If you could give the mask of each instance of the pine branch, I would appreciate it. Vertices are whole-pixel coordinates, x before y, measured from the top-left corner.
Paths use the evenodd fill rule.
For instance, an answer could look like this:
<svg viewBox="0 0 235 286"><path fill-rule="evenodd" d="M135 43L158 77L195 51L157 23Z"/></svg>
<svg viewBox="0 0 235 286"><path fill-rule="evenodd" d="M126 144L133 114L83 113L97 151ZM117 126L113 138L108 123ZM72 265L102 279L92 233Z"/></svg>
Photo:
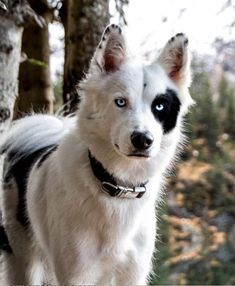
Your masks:
<svg viewBox="0 0 235 286"><path fill-rule="evenodd" d="M122 23L125 25L127 25L127 22L124 10L124 6L129 4L129 0L115 0L115 5L116 9L119 14L120 22L124 22ZM119 23L121 24L123 24L121 23Z"/></svg>
<svg viewBox="0 0 235 286"><path fill-rule="evenodd" d="M7 11L7 8L5 4L1 1L0 2L0 10Z"/></svg>
<svg viewBox="0 0 235 286"><path fill-rule="evenodd" d="M27 0L7 0L9 1L4 0L0 0L0 14L7 18L10 18L14 20L16 25L19 26L23 26L29 22L33 22L37 24L41 28L45 26L45 21L42 16L37 15L35 11L32 9Z"/></svg>

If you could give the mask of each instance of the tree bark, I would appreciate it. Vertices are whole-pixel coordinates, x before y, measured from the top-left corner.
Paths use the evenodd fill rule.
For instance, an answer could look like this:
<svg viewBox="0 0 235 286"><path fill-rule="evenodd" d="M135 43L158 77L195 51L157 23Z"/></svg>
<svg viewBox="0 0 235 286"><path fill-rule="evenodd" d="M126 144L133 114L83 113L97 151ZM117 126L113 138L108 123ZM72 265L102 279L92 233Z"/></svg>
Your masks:
<svg viewBox="0 0 235 286"><path fill-rule="evenodd" d="M23 27L26 21L36 21L39 25L43 25L43 22L41 18L36 16L26 1L10 0L6 1L1 1L2 4L0 8L0 72L0 134L6 130L8 126L13 115L13 108L16 97L18 94L18 76L19 66L21 55L21 43L22 37Z"/></svg>
<svg viewBox="0 0 235 286"><path fill-rule="evenodd" d="M16 25L16 20L14 15L14 11L9 10L5 11L0 9L0 40L1 38L0 47L0 71L1 69L0 78L0 133L2 133L7 127L12 117L12 111L15 99L17 95L18 91L18 74L20 58L21 48L21 40L23 29L21 25Z"/></svg>
<svg viewBox="0 0 235 286"><path fill-rule="evenodd" d="M53 17L53 11L49 6L46 0L27 0L36 13L44 18L46 24L42 28L33 22L26 26L23 33L22 44L22 51L26 58L26 60L20 64L19 79L19 96L17 99L15 107L15 117L17 118L21 117L25 114L32 112L40 112L53 113L53 105L54 99L53 88L50 75L50 63L49 65L50 55L49 38L48 23L52 21Z"/></svg>
<svg viewBox="0 0 235 286"><path fill-rule="evenodd" d="M99 41L102 32L104 28L109 22L110 17L109 12L109 0L63 0L62 19L65 30L65 54L63 88L63 98L65 105L70 100L70 104L67 105L68 109L67 112L69 113L74 111L79 101L79 96L78 96L75 88L78 81L82 79L88 68L90 60Z"/></svg>
<svg viewBox="0 0 235 286"><path fill-rule="evenodd" d="M44 24L41 18L36 16L26 1L22 0L0 0L0 141L2 136L2 133L6 131L13 116L13 108L16 96L18 95L18 74L21 55L21 43L24 23L29 20L35 21L40 25ZM2 256L0 252L0 285L6 285L3 275L4 270L3 265ZM2 158L0 158L0 181L2 174ZM0 197L0 227L2 223L1 212L1 194Z"/></svg>

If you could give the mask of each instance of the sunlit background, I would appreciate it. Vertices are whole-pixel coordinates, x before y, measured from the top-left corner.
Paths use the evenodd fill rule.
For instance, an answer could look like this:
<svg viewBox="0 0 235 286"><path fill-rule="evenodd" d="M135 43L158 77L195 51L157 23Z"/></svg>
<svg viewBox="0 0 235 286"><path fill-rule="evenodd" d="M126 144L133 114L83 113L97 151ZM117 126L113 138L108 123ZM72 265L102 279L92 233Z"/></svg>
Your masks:
<svg viewBox="0 0 235 286"><path fill-rule="evenodd" d="M128 39L130 48L133 54L140 56L148 60L155 56L159 50L166 42L170 37L177 33L182 32L186 34L190 41L191 50L196 53L203 55L216 56L215 40L222 38L225 42L234 40L235 36L235 31L234 27L235 22L234 1L226 0L166 0L162 1L150 0L140 1L142 0L130 0L128 5L124 6L125 16L127 26L124 25ZM55 73L62 70L63 58L63 50L61 38L63 40L63 27L58 23L52 23L50 27L51 38L50 38L52 50L51 66L53 77L55 79ZM119 23L120 19L119 13L115 10L115 1L110 1L110 13L112 17L111 22L115 23Z"/></svg>

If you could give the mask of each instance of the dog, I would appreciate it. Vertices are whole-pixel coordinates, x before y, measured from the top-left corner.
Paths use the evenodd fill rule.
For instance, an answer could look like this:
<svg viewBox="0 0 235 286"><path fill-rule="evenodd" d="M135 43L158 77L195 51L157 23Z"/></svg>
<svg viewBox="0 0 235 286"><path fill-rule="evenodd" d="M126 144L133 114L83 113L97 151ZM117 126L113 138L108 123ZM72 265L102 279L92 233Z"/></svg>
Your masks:
<svg viewBox="0 0 235 286"><path fill-rule="evenodd" d="M174 164L179 148L184 141L183 128L184 117L193 101L188 90L190 82L190 60L188 48L188 40L184 34L177 34L166 43L158 58L148 65L139 62L129 53L123 32L119 26L113 24L106 27L92 59L86 78L78 84L81 101L76 115L66 118L40 114L26 117L15 122L1 145L1 152L6 158L2 192L3 225L5 234L4 261L7 280L9 284L37 284L50 283L58 285L143 285L147 283L152 267L152 258L154 251L156 232L156 208L162 199L164 178Z"/></svg>

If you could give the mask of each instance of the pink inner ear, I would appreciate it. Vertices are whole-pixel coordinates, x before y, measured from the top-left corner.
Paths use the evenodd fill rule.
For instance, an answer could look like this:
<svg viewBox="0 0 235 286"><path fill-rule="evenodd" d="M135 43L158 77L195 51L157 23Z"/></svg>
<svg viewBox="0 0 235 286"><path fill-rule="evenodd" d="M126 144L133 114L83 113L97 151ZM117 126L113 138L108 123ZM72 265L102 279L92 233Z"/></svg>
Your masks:
<svg viewBox="0 0 235 286"><path fill-rule="evenodd" d="M180 76L180 71L181 67L177 66L173 68L169 74L169 77L174 81L175 81L179 80Z"/></svg>
<svg viewBox="0 0 235 286"><path fill-rule="evenodd" d="M121 65L124 59L124 53L123 49L119 46L115 47L114 47L105 51L104 60L104 67L105 71L109 72L112 71L116 71Z"/></svg>
<svg viewBox="0 0 235 286"><path fill-rule="evenodd" d="M183 53L182 48L179 48L178 50L171 53L171 56L173 60L173 63L169 73L169 77L173 80L175 81L179 80L180 76L180 74L183 64Z"/></svg>

